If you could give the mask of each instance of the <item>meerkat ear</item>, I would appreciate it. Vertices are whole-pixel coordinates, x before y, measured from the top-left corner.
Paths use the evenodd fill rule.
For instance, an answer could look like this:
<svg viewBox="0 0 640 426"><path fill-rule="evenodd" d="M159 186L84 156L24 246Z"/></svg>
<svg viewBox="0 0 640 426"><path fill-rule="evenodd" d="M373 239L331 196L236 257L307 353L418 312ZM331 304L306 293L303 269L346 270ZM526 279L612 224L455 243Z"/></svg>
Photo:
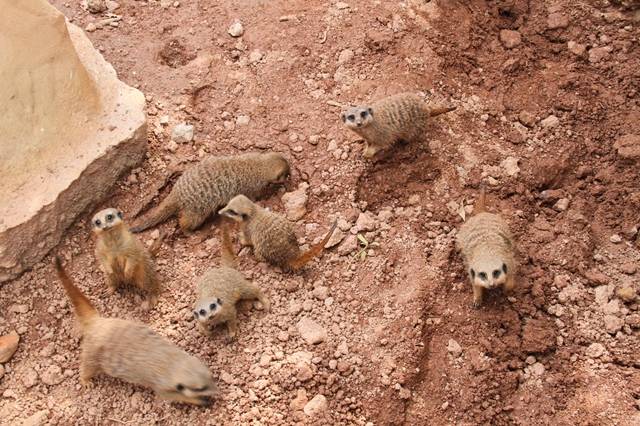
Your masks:
<svg viewBox="0 0 640 426"><path fill-rule="evenodd" d="M123 219L123 215L121 211L118 211L117 214L118 218Z"/></svg>
<svg viewBox="0 0 640 426"><path fill-rule="evenodd" d="M342 121L346 123L346 115L345 113L341 113L341 117Z"/></svg>
<svg viewBox="0 0 640 426"><path fill-rule="evenodd" d="M502 269L505 274L506 274L508 270L507 271L507 266L504 262L502 265Z"/></svg>
<svg viewBox="0 0 640 426"><path fill-rule="evenodd" d="M371 116L373 116L373 112L372 108L371 109L369 106L368 111Z"/></svg>

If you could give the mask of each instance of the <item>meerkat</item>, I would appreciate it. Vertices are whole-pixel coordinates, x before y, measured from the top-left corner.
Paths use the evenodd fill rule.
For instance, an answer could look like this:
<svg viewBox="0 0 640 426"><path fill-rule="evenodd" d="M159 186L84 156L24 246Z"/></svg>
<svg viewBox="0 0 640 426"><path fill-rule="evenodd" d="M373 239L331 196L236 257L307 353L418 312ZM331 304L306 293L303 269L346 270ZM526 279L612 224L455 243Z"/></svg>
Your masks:
<svg viewBox="0 0 640 426"><path fill-rule="evenodd" d="M234 256L228 229L228 225L223 223L221 230L222 237L221 252L221 267L209 269L199 280L197 285L198 291L198 298L194 307L194 315L204 335L211 336L211 327L226 323L229 337L233 338L237 335L238 326L236 304L241 300L252 300L256 299L261 302L265 310L270 311L270 303L258 286L246 280L240 272L236 270L237 265Z"/></svg>
<svg viewBox="0 0 640 426"><path fill-rule="evenodd" d="M507 224L500 215L487 212L485 191L483 189L476 205L474 215L462 225L457 235L457 246L462 254L473 289L473 304L477 309L482 303L484 289L492 289L502 286L506 292L511 292L515 286L516 265L514 251L514 241Z"/></svg>
<svg viewBox="0 0 640 426"><path fill-rule="evenodd" d="M419 95L412 93L402 93L390 96L368 105L352 107L342 112L341 117L345 126L365 139L365 148L363 154L365 158L371 158L381 150L389 148L398 141L413 142L423 138L427 123L430 118L455 110L455 107L441 107L429 106Z"/></svg>
<svg viewBox="0 0 640 426"><path fill-rule="evenodd" d="M271 212L259 206L243 195L238 195L231 200L219 213L238 222L240 229L240 240L242 245L253 247L254 254L258 260L267 262L288 270L297 271L313 258L321 253L336 227L336 221L322 241L312 247L302 254L294 231L290 222L285 218L277 213Z"/></svg>
<svg viewBox="0 0 640 426"><path fill-rule="evenodd" d="M97 213L92 220L94 234L97 236L95 254L101 268L106 275L108 287L111 293L115 292L120 285L127 284L132 284L148 295L143 307L148 309L156 305L159 294L161 290L153 259L150 251L131 233L123 220L122 212L114 208L107 208ZM155 244L151 251L157 251L159 244ZM162 237L156 241L162 241Z"/></svg>
<svg viewBox="0 0 640 426"><path fill-rule="evenodd" d="M289 176L290 170L287 160L280 153L248 153L236 156L210 157L187 169L178 179L168 196L147 217L131 228L132 232L137 233L164 221L177 213L180 227L185 234L197 229L209 216L215 213L235 196L242 193L254 199L260 196L269 184L283 184Z"/></svg>
<svg viewBox="0 0 640 426"><path fill-rule="evenodd" d="M80 360L80 380L83 385L89 385L93 376L102 373L133 383L152 388L159 397L167 400L205 406L211 404L211 399L216 393L216 387L210 371L202 362L141 323L115 318L102 317L87 298L74 284L64 269L59 258L54 257L54 266L65 290L72 303L83 336Z"/></svg>

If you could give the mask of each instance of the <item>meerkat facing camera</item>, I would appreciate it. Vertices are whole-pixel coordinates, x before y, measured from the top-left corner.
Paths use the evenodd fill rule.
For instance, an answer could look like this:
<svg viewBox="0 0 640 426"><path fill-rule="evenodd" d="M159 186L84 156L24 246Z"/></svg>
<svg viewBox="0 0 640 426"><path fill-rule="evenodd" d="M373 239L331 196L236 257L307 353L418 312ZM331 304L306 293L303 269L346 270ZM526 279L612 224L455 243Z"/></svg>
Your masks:
<svg viewBox="0 0 640 426"><path fill-rule="evenodd" d="M257 299L268 312L270 308L270 302L258 286L246 280L242 274L235 269L237 265L235 260L227 223L223 223L221 227L222 240L221 249L221 267L209 269L199 280L197 285L198 293L198 298L194 306L194 316L201 330L205 335L210 336L212 327L217 325L226 323L229 337L233 338L237 335L238 325L236 305L240 300L248 300Z"/></svg>
<svg viewBox="0 0 640 426"><path fill-rule="evenodd" d="M443 107L429 106L419 95L412 93L400 93L382 99L371 104L352 107L341 113L341 118L345 126L365 139L366 146L363 154L365 158L371 158L381 150L389 148L398 141L413 142L423 139L427 124L430 118L455 110L457 107Z"/></svg>
<svg viewBox="0 0 640 426"><path fill-rule="evenodd" d="M267 210L254 203L243 195L237 195L224 208L220 210L220 214L235 220L240 225L240 239L242 244L253 247L254 254L258 260L262 260L280 267L286 270L299 270L313 258L321 253L336 227L338 223L334 222L331 228L322 240L307 251L303 253L300 248L291 223L284 217L276 213Z"/></svg>
<svg viewBox="0 0 640 426"><path fill-rule="evenodd" d="M131 233L123 220L122 212L114 208L107 208L97 213L92 220L94 234L97 238L95 252L101 268L107 277L107 283L111 292L115 292L118 287L124 284L132 284L147 294L147 299L143 307L148 308L153 307L157 302L158 296L161 290L153 259L149 250ZM156 251L160 246L155 244L151 251Z"/></svg>
<svg viewBox="0 0 640 426"><path fill-rule="evenodd" d="M515 249L513 239L507 224L500 215L486 212L486 196L483 189L476 204L474 215L462 225L457 235L457 247L461 251L472 286L474 298L473 305L478 308L482 302L484 290L503 287L506 292L511 292L515 286L516 263L514 253Z"/></svg>

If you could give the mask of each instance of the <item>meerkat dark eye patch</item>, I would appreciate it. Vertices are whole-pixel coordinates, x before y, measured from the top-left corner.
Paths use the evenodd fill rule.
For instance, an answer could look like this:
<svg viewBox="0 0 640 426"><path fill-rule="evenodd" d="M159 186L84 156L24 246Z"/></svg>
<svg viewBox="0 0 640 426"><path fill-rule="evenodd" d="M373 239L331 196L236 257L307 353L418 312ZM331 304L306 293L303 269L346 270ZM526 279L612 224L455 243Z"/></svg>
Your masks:
<svg viewBox="0 0 640 426"><path fill-rule="evenodd" d="M363 119L364 118L367 116L368 112L369 111L361 111L360 115Z"/></svg>
<svg viewBox="0 0 640 426"><path fill-rule="evenodd" d="M101 225L101 221L98 219L96 219L94 223L96 226L100 226Z"/></svg>
<svg viewBox="0 0 640 426"><path fill-rule="evenodd" d="M349 121L354 121L355 119L355 115L353 114L349 114L351 115L347 115L349 116L347 117Z"/></svg>
<svg viewBox="0 0 640 426"><path fill-rule="evenodd" d="M106 217L107 221L109 222L113 221L114 217L112 214L108 214Z"/></svg>
<svg viewBox="0 0 640 426"><path fill-rule="evenodd" d="M213 302L211 305L210 303L210 307L209 305L210 310L215 310L216 306L215 302L214 304Z"/></svg>
<svg viewBox="0 0 640 426"><path fill-rule="evenodd" d="M206 310L204 309L200 309L199 314L202 316L206 315Z"/></svg>
<svg viewBox="0 0 640 426"><path fill-rule="evenodd" d="M177 391L182 392L184 389L184 385L180 384L179 383L176 387Z"/></svg>
<svg viewBox="0 0 640 426"><path fill-rule="evenodd" d="M122 219L123 217L122 211L121 213L119 210L117 214L118 218Z"/></svg>
<svg viewBox="0 0 640 426"><path fill-rule="evenodd" d="M484 272L479 272L478 275L481 280L486 281L487 279L487 274Z"/></svg>
<svg viewBox="0 0 640 426"><path fill-rule="evenodd" d="M494 270L492 274L494 279L495 279L499 278L502 272L501 270Z"/></svg>
<svg viewBox="0 0 640 426"><path fill-rule="evenodd" d="M217 298L217 303L218 305L222 305L222 300L219 298Z"/></svg>
<svg viewBox="0 0 640 426"><path fill-rule="evenodd" d="M505 274L507 273L507 266L504 262L502 265L502 269Z"/></svg>
<svg viewBox="0 0 640 426"><path fill-rule="evenodd" d="M247 220L248 219L248 215L246 214L242 214L241 217L243 220Z"/></svg>
<svg viewBox="0 0 640 426"><path fill-rule="evenodd" d="M470 274L473 280L475 277L475 271L474 269L470 269Z"/></svg>

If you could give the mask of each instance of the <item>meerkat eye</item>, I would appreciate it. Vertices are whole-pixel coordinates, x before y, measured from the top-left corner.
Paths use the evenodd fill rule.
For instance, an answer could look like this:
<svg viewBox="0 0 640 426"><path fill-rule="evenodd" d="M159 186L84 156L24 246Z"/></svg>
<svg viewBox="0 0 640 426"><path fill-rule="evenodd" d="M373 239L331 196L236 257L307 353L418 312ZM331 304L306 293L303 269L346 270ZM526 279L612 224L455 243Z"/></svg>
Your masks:
<svg viewBox="0 0 640 426"><path fill-rule="evenodd" d="M106 217L107 221L109 222L113 221L114 217L112 214L108 214Z"/></svg>
<svg viewBox="0 0 640 426"><path fill-rule="evenodd" d="M502 265L502 269L505 274L507 273L507 266L504 262Z"/></svg>
<svg viewBox="0 0 640 426"><path fill-rule="evenodd" d="M122 219L123 217L123 216L122 212L118 211L117 214L118 218Z"/></svg>
<svg viewBox="0 0 640 426"><path fill-rule="evenodd" d="M479 272L478 274L479 278L483 280L484 281L488 280L487 279L487 274L484 272Z"/></svg>
<svg viewBox="0 0 640 426"><path fill-rule="evenodd" d="M179 383L176 387L177 391L182 392L184 389L184 385L180 384Z"/></svg>
<svg viewBox="0 0 640 426"><path fill-rule="evenodd" d="M216 306L215 302L214 304L213 302L211 305L210 303L210 307L209 305L210 310L215 310Z"/></svg>
<svg viewBox="0 0 640 426"><path fill-rule="evenodd" d="M470 274L473 280L475 277L475 271L474 269L470 269Z"/></svg>
<svg viewBox="0 0 640 426"><path fill-rule="evenodd" d="M360 114L361 117L364 118L367 116L368 112L366 111L362 111Z"/></svg>
<svg viewBox="0 0 640 426"><path fill-rule="evenodd" d="M349 116L347 117L349 121L354 121L355 119L355 115L353 114L349 114L351 115L347 115Z"/></svg>
<svg viewBox="0 0 640 426"><path fill-rule="evenodd" d="M103 223L98 219L96 219L94 223L95 223L96 226L99 226Z"/></svg>
<svg viewBox="0 0 640 426"><path fill-rule="evenodd" d="M204 309L200 309L199 313L200 313L201 316L204 316L206 314L206 310Z"/></svg>
<svg viewBox="0 0 640 426"><path fill-rule="evenodd" d="M500 270L494 270L492 274L494 279L496 279L500 277L502 271Z"/></svg>

